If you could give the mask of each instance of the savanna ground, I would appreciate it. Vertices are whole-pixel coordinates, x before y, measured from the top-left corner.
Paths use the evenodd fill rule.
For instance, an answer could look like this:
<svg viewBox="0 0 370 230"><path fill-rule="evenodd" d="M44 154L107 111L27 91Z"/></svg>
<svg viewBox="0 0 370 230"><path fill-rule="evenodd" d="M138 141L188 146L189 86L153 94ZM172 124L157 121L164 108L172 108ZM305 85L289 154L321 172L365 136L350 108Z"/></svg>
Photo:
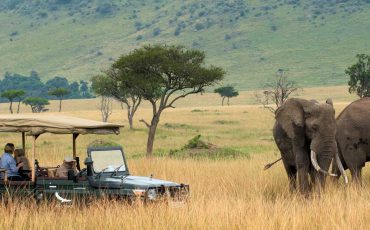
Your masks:
<svg viewBox="0 0 370 230"><path fill-rule="evenodd" d="M27 229L31 228L42 229L168 229L368 229L370 206L370 169L363 171L364 186L360 189L345 187L342 180L339 186L330 185L322 194L314 193L310 198L306 199L297 194L289 193L287 177L280 162L268 171L262 171L265 164L280 157L272 138L271 130L274 119L271 113L256 105L247 105L253 101L253 92L243 92L238 98L231 100L232 105L221 107L219 97L213 94L193 97L181 101L177 108L166 111L161 120L155 142L155 157L149 160L144 157L146 145L146 127L137 121L142 118L149 119L151 110L146 104L137 113L135 123L136 128L133 132L124 127L120 135L100 136L79 136L78 141L78 154L83 160L86 155L86 145L96 139L110 140L122 144L128 157L129 168L132 174L141 175L154 174L154 177L191 184L191 200L184 206L170 206L163 204L144 206L139 205L129 206L117 202L99 201L88 207L58 207L47 205L37 208L33 202L24 203L16 202L0 209L0 229ZM243 156L211 159L173 158L168 156L170 149L179 149L190 139L200 133L207 141L220 147L232 148L241 152ZM38 149L37 158L42 165L56 165L61 163L64 156L71 154L71 137L44 134L38 140ZM305 89L302 97L323 100L327 97L333 97L337 114L355 97L347 94L345 87ZM65 101L63 114L99 120L100 116L96 100L84 101ZM109 121L126 124L125 112L120 109L119 105L115 103L115 109ZM0 143L13 142L20 145L20 136L12 134L1 134ZM52 102L50 114L57 115L57 102ZM1 104L1 112L6 113L6 104Z"/></svg>

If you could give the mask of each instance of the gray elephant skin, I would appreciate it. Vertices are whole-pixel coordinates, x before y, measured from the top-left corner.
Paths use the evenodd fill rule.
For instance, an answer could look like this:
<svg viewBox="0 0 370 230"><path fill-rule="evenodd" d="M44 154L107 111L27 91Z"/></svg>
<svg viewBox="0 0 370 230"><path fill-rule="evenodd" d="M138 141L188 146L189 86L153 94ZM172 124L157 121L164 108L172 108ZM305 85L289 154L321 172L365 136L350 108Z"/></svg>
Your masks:
<svg viewBox="0 0 370 230"><path fill-rule="evenodd" d="M273 130L273 136L280 152L285 169L288 176L291 191L296 190L297 178L300 193L307 194L315 183L319 181L322 188L325 184L325 176L329 174L328 170L334 156L337 156L336 133L335 111L332 102L329 98L325 103L318 103L317 101L294 98L289 99L276 111L275 116L276 121Z"/></svg>
<svg viewBox="0 0 370 230"><path fill-rule="evenodd" d="M361 184L361 173L362 169L365 165L365 162L370 161L370 97L366 97L353 102L344 109L336 119L337 125L337 134L336 138L338 144L339 156L343 165L344 169L349 169L351 173L353 181ZM337 173L339 169L335 161L333 164L333 173Z"/></svg>

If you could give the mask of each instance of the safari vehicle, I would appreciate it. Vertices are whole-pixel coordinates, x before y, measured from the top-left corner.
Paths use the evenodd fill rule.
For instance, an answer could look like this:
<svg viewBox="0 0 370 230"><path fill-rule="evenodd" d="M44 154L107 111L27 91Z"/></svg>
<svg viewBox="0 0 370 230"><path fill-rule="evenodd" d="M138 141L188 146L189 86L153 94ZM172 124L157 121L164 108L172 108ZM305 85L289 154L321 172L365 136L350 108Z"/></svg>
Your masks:
<svg viewBox="0 0 370 230"><path fill-rule="evenodd" d="M76 139L81 134L118 134L121 126L117 124L99 122L80 118L61 116L29 115L11 115L6 116L2 115L0 118L0 132L18 132L22 134L22 147L26 151L26 135L32 137L32 149L31 154L27 154L30 158L30 162L35 162L31 167L30 173L32 177L30 181L7 181L6 170L0 169L3 179L0 180L0 196L14 195L29 196L34 197L37 201L53 199L62 203L71 203L78 198L96 198L100 197L117 198L121 198L130 201L136 200L149 201L154 201L165 199L168 201L185 201L189 193L189 186L168 181L161 180L148 177L132 176L129 171L122 147L118 146L100 147L91 147L87 148L87 156L84 162L87 167L80 169L79 158L76 154ZM61 178L55 177L54 172L57 167L47 167L43 166L43 162L38 162L35 158L37 154L36 149L36 141L40 135L45 133L62 134L71 134L73 144L72 148L73 156L76 161L79 172L76 176L73 172L69 172L67 178Z"/></svg>

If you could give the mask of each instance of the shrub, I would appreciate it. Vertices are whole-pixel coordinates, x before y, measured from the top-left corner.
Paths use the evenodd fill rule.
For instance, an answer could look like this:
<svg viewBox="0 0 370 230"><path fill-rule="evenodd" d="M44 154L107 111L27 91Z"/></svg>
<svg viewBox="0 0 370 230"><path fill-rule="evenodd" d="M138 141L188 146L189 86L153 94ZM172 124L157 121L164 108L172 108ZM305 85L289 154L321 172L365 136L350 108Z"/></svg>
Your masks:
<svg viewBox="0 0 370 230"><path fill-rule="evenodd" d="M181 28L179 27L178 26L175 30L174 34L175 36L179 36L181 32Z"/></svg>
<svg viewBox="0 0 370 230"><path fill-rule="evenodd" d="M226 41L231 39L233 37L231 35L227 34L224 36L224 40L226 40Z"/></svg>
<svg viewBox="0 0 370 230"><path fill-rule="evenodd" d="M161 31L161 29L157 27L157 29L156 27L153 31L153 36L157 36L160 35Z"/></svg>
<svg viewBox="0 0 370 230"><path fill-rule="evenodd" d="M102 15L110 15L114 13L114 9L112 5L108 3L104 3L100 5L96 8L96 12Z"/></svg>
<svg viewBox="0 0 370 230"><path fill-rule="evenodd" d="M195 29L198 31L204 29L204 25L200 23L198 23L195 25Z"/></svg>

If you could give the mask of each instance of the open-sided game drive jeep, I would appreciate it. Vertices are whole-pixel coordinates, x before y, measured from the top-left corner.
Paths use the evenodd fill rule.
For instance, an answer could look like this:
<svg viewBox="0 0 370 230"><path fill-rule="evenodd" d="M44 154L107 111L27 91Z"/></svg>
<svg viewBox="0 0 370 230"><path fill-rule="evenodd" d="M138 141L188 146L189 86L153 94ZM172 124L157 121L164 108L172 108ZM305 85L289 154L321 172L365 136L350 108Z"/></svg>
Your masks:
<svg viewBox="0 0 370 230"><path fill-rule="evenodd" d="M10 116L0 116L0 132L21 132L23 148L25 151L25 135L32 136L33 143L32 152L30 160L36 164L32 164L30 181L8 181L6 175L6 170L0 169L2 176L0 183L0 196L24 196L36 198L38 201L54 199L59 202L64 203L71 203L75 200L81 198L80 200L103 197L108 198L121 198L128 201L140 200L145 201L156 201L164 199L167 201L183 201L187 199L189 192L189 186L168 181L161 180L148 177L134 176L130 174L123 150L121 146L97 147L89 147L87 150L87 156L84 162L85 167L81 169L79 162L79 157L76 156L76 140L79 134L119 134L120 125L110 123L106 123L72 117L34 115L14 115ZM73 156L77 163L78 173L68 172L68 177L55 177L54 172L56 167L43 167L41 162L35 161L36 149L36 140L42 133L67 134L72 134L73 146Z"/></svg>

